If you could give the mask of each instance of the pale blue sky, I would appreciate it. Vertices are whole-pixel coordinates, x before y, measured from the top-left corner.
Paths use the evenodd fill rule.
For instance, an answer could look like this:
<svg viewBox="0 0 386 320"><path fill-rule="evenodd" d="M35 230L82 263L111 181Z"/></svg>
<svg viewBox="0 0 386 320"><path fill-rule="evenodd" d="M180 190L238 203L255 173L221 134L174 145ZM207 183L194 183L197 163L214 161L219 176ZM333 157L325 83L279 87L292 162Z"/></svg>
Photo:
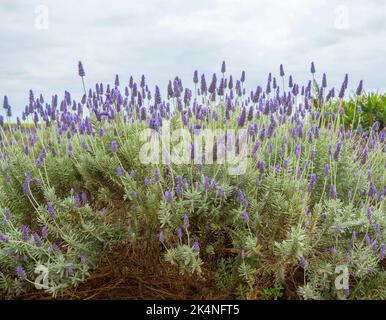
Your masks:
<svg viewBox="0 0 386 320"><path fill-rule="evenodd" d="M112 82L116 73L120 75L121 83L126 83L131 74L137 79L144 73L151 87L156 83L165 88L168 80L179 74L185 85L190 85L193 69L207 73L218 72L222 60L226 60L229 72L238 77L242 69L246 70L248 87L254 88L258 83L264 85L269 71L277 73L279 64L283 63L287 73L294 76L295 81L305 80L308 76L310 62L315 60L318 76L323 72L327 73L329 84L340 84L345 72L350 73L350 88L356 88L358 81L363 78L366 89L386 89L386 2L382 0L361 1L357 0L296 0L292 1L252 0L217 0L213 1L195 0L178 0L106 1L1 0L0 5L0 88L1 105L4 94L7 95L16 115L28 101L28 90L33 89L35 94L42 93L49 100L53 93L63 94L64 90L69 90L76 97L80 97L82 90L80 79L77 75L77 61L82 60L85 66L87 85L94 86L95 82Z"/></svg>

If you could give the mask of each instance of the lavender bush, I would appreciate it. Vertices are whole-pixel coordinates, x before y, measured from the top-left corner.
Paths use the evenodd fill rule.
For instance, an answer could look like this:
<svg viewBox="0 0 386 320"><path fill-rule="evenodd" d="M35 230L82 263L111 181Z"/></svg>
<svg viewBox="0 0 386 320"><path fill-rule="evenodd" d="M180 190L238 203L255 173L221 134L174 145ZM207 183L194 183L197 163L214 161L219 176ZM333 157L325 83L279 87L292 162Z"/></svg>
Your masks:
<svg viewBox="0 0 386 320"><path fill-rule="evenodd" d="M63 289L85 281L90 272L116 245L161 247L161 257L175 266L182 273L192 273L202 278L213 270L215 291L223 291L236 298L273 297L312 299L386 299L385 245L386 241L386 223L385 206L386 184L385 130L377 121L366 131L345 125L344 97L359 98L363 95L363 82L350 94L347 74L340 88L328 88L327 76L322 74L320 83L313 62L311 66L312 80L302 86L280 66L277 77L269 73L268 82L247 94L245 71L238 78L227 74L225 61L218 75L193 74L193 89L186 87L178 76L170 81L164 93L157 85L152 92L143 75L137 83L131 76L127 81L116 76L113 84L97 83L93 89L86 90L84 66L79 62L79 73L85 93L78 102L66 90L62 98L55 94L49 102L30 91L28 104L15 124L11 123L11 99L4 97L4 116L0 116L0 219L0 289L11 297L35 289L36 267L42 266L48 269L49 283L44 289L55 296ZM140 133L149 128L160 133L167 121L172 130L186 128L193 136L196 129L247 131L246 166L244 174L229 175L230 163L220 163L221 147L215 143L213 150L214 162L178 164L171 162L142 163L138 158L144 143ZM335 286L335 266L345 265L349 271L349 287L342 289ZM199 146L192 143L189 147L193 158ZM241 141L235 138L234 147L240 154ZM226 134L219 139L230 140Z"/></svg>

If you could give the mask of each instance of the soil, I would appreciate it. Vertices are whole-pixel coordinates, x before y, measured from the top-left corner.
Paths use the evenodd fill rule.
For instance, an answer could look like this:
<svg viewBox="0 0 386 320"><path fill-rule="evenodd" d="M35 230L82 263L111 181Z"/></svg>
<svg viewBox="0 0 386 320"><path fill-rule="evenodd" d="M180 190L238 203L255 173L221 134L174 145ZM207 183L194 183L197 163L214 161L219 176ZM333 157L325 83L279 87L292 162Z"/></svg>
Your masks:
<svg viewBox="0 0 386 320"><path fill-rule="evenodd" d="M88 280L78 285L62 291L55 299L96 300L144 300L142 299L157 300L168 299L189 300L193 299L198 300L226 299L226 296L217 296L212 293L211 275L204 275L202 279L198 279L197 276L185 275L181 275L177 268L164 261L154 261L154 252L143 252L143 250L134 250L127 247L122 247L116 249L112 255L106 260L101 262L92 272ZM18 295L17 299L26 300L48 300L53 299L50 294L39 291Z"/></svg>

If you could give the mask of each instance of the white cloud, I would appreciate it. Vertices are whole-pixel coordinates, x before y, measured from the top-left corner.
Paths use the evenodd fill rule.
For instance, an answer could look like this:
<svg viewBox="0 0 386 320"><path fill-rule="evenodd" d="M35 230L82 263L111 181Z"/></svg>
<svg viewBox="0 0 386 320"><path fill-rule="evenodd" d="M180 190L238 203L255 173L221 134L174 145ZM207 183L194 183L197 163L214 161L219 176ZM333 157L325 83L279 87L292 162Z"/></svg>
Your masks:
<svg viewBox="0 0 386 320"><path fill-rule="evenodd" d="M345 72L349 73L355 87L358 80L364 78L366 87L385 89L384 76L386 69L386 28L384 22L386 18L386 4L383 0L359 1L338 0L292 1L247 0L183 1L158 0L142 1L78 1L74 0L60 1L25 1L3 0L0 5L0 39L2 46L0 53L0 96L7 94L12 104L19 110L24 106L30 88L47 96L69 90L80 96L82 90L77 74L77 62L80 58L85 64L88 84L111 81L117 72L126 81L131 74L138 78L143 72L153 86L156 82L165 88L167 80L179 74L186 83L190 83L193 69L208 73L217 72L223 58L227 61L229 71L238 76L242 69L246 70L249 85L264 84L268 71L277 72L280 62L298 81L307 79L310 61L314 60L319 74L326 71L330 84L339 84ZM34 29L35 9L40 4L48 6L49 30ZM348 19L347 28L336 29L337 6L347 7Z"/></svg>

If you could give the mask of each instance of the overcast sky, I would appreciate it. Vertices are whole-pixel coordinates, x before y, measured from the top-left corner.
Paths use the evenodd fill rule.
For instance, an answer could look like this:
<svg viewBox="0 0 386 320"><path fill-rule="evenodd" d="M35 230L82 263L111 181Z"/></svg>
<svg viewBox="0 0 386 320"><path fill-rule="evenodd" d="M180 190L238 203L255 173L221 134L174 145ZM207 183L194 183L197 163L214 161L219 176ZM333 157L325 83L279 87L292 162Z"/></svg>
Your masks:
<svg viewBox="0 0 386 320"><path fill-rule="evenodd" d="M95 82L112 82L116 73L120 75L121 83L126 83L131 74L137 79L144 73L152 89L156 83L165 88L169 79L179 74L185 85L190 85L193 70L197 69L208 74L219 71L221 61L226 60L229 73L239 76L241 70L245 69L249 86L254 88L258 84L265 85L268 72L278 73L279 64L283 63L287 74L292 74L298 82L308 79L310 62L315 60L318 76L326 71L329 84L340 85L346 71L350 76L350 86L355 89L359 80L363 78L366 89L386 90L386 0L296 0L288 1L258 0L111 0L107 1L51 0L0 0L0 97L7 95L15 113L19 113L28 101L28 90L33 89L36 94L41 93L50 100L51 95L69 90L77 98L81 96L82 89L80 79L77 74L77 61L82 60L85 68L87 85L94 86Z"/></svg>

